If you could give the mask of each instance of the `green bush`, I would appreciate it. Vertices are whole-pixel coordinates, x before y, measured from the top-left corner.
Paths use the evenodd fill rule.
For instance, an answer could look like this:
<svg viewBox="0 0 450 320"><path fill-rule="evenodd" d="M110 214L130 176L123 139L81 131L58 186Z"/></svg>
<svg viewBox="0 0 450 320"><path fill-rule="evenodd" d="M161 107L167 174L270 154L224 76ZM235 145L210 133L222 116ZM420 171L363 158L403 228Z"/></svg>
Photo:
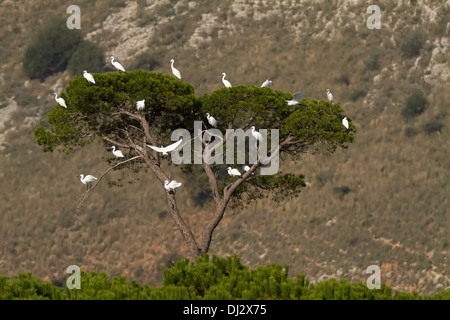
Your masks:
<svg viewBox="0 0 450 320"><path fill-rule="evenodd" d="M97 45L93 43L89 42L84 42L74 53L70 59L68 63L68 69L73 76L77 76L82 75L83 70L87 70L90 72L101 73L106 71L105 61L105 57L103 49Z"/></svg>
<svg viewBox="0 0 450 320"><path fill-rule="evenodd" d="M417 89L413 91L413 92L407 99L405 105L405 106L401 113L405 118L411 118L416 117L423 113L425 110L428 104L428 102L424 94L421 90Z"/></svg>
<svg viewBox="0 0 450 320"><path fill-rule="evenodd" d="M425 123L422 128L424 132L428 135L433 134L431 133L439 132L443 129L444 125L443 123L437 120L433 119Z"/></svg>
<svg viewBox="0 0 450 320"><path fill-rule="evenodd" d="M127 281L124 275L111 278L104 272L98 273L94 271L89 274L81 271L80 288L71 290L53 284L34 277L30 273L17 275L12 282L8 276L0 276L0 300L22 299L69 300L199 300L231 300L236 299L255 300L259 299L298 300L427 300L435 299L450 300L450 290L442 291L433 296L420 296L416 292L410 293L398 291L393 294L391 288L382 283L380 289L369 290L365 283L351 283L344 279L339 280L333 279L312 284L301 274L293 278L288 277L289 267L276 264L271 264L252 269L242 264L237 256L222 258L215 256L204 255L195 262L185 259L179 260L172 268L164 270L164 281L162 286L157 288L139 284L133 280Z"/></svg>
<svg viewBox="0 0 450 320"><path fill-rule="evenodd" d="M23 67L26 74L32 79L38 78L42 81L47 77L55 73L63 71L66 69L68 62L83 40L80 31L75 29L68 30L65 18L55 17L49 20L37 31L26 49L23 61Z"/></svg>
<svg viewBox="0 0 450 320"><path fill-rule="evenodd" d="M418 31L413 31L409 32L402 36L399 44L401 53L404 57L409 58L415 57L419 55L421 50L425 43L426 39L425 35L422 31L416 30Z"/></svg>

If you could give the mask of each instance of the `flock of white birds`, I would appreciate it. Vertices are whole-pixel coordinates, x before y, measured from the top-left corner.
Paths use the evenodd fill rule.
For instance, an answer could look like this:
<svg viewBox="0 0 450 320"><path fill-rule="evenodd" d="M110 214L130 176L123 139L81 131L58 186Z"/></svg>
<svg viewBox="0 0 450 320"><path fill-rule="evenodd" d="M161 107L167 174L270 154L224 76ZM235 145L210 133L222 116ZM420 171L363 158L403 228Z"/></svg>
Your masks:
<svg viewBox="0 0 450 320"><path fill-rule="evenodd" d="M181 143L183 139L165 147L157 147L143 143L148 147L157 152L162 153L163 156L176 149ZM306 92L302 91L300 92L294 93L292 100L284 100L289 105L296 105L300 104ZM165 180L164 185L165 189L172 192L183 184L174 180L171 181ZM98 179L91 175L86 175L80 174L80 181L88 186L92 182L96 181ZM125 72L125 69L122 64L115 60L114 56L110 56L110 60L112 65L119 71ZM174 59L170 59L171 68L173 75L179 79L181 79L181 73L178 69L174 67ZM93 75L84 70L83 73L83 77L90 83L94 84L96 83ZM217 127L217 120L207 112L206 114L207 120L210 125L215 128ZM67 108L66 102L62 97L58 97L57 93L54 93L55 101L62 107ZM228 167L228 174L233 177L237 176L241 176L241 172L237 169ZM253 137L258 141L262 141L263 139L262 135L255 130L255 126L251 127ZM117 158L122 158L124 157L123 153L114 146L112 146L112 153ZM138 112L145 108L145 99L136 102L136 108ZM231 83L225 79L227 73L222 73L222 82L225 87L230 88L232 87ZM262 83L261 87L272 87L273 81L267 79ZM327 93L327 97L332 105L334 102L334 97L330 90L326 89ZM347 129L349 129L349 123L346 116L342 121L343 126ZM246 165L241 168L246 172L251 168Z"/></svg>

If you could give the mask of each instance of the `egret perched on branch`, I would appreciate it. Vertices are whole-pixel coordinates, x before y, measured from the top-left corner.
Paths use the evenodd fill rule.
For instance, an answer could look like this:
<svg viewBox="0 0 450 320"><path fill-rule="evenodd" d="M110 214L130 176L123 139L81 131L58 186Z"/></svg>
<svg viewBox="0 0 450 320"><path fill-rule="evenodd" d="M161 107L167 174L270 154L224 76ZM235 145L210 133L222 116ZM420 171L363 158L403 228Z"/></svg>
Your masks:
<svg viewBox="0 0 450 320"><path fill-rule="evenodd" d="M225 86L225 87L229 88L232 87L231 83L227 80L225 80L226 73L222 73L222 81Z"/></svg>
<svg viewBox="0 0 450 320"><path fill-rule="evenodd" d="M231 176L241 176L241 174L238 170L234 168L228 167L228 174Z"/></svg>
<svg viewBox="0 0 450 320"><path fill-rule="evenodd" d="M209 115L211 114L207 113L206 112L207 119L210 125L214 127L215 129L217 126L217 122L215 118Z"/></svg>
<svg viewBox="0 0 450 320"><path fill-rule="evenodd" d="M144 109L145 107L145 99L137 101L136 105L136 109L139 111Z"/></svg>
<svg viewBox="0 0 450 320"><path fill-rule="evenodd" d="M57 94L55 91L54 95L56 102L61 106L65 108L67 108L67 106L64 99L60 97L58 98Z"/></svg>
<svg viewBox="0 0 450 320"><path fill-rule="evenodd" d="M246 165L245 165L241 167L243 168L242 169L246 172L250 170L250 167ZM254 173L251 174L254 175Z"/></svg>
<svg viewBox="0 0 450 320"><path fill-rule="evenodd" d="M251 128L252 132L252 136L255 137L256 140L258 141L262 141L263 139L262 135L259 132L255 131L255 126L252 126Z"/></svg>
<svg viewBox="0 0 450 320"><path fill-rule="evenodd" d="M294 93L293 98L292 100L285 100L288 105L297 105L301 103L301 99L302 100L305 93L306 92L302 91L300 92Z"/></svg>
<svg viewBox="0 0 450 320"><path fill-rule="evenodd" d="M170 152L177 148L180 143L181 145L182 139L180 139L180 140L166 147L161 146L160 148L155 146L153 146L146 144L145 145L150 148L154 150L163 154L163 156L166 155L168 155L168 152Z"/></svg>
<svg viewBox="0 0 450 320"><path fill-rule="evenodd" d="M110 59L112 64L117 70L125 72L125 68L119 63L120 62L114 61L114 56L111 56Z"/></svg>
<svg viewBox="0 0 450 320"><path fill-rule="evenodd" d="M182 183L175 181L177 180L172 180L169 184L169 181L167 180L165 180L164 185L165 189L169 191L173 191L177 188L179 188L182 184Z"/></svg>
<svg viewBox="0 0 450 320"><path fill-rule="evenodd" d="M123 153L119 150L118 149L117 151L115 146L110 147L114 150L112 152L116 158L120 158L124 157Z"/></svg>
<svg viewBox="0 0 450 320"><path fill-rule="evenodd" d="M175 76L179 79L181 79L181 75L180 71L173 66L174 62L174 59L172 59L170 60L172 72L174 75Z"/></svg>
<svg viewBox="0 0 450 320"><path fill-rule="evenodd" d="M85 69L83 72L83 76L86 80L87 78L87 81L92 83L94 84L96 83L94 78L92 74L88 73Z"/></svg>
<svg viewBox="0 0 450 320"><path fill-rule="evenodd" d="M346 129L349 129L349 123L347 117L344 117L342 121L342 123Z"/></svg>
<svg viewBox="0 0 450 320"><path fill-rule="evenodd" d="M274 83L270 80L266 79L262 84L261 87L271 87L273 84Z"/></svg>
<svg viewBox="0 0 450 320"><path fill-rule="evenodd" d="M83 174L80 174L80 180L83 184L87 185L87 189L89 187L90 183L96 181L97 179L97 178L93 176L88 174L89 175L84 176Z"/></svg>
<svg viewBox="0 0 450 320"><path fill-rule="evenodd" d="M327 95L328 99L331 103L332 104L334 103L334 99L333 95L329 89L327 89Z"/></svg>

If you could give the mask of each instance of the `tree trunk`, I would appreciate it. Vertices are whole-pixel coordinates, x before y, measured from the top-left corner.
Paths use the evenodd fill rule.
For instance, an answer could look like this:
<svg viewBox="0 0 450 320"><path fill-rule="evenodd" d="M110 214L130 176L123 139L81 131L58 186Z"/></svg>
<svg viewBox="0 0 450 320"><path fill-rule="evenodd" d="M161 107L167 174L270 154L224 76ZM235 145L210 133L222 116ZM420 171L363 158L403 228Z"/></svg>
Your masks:
<svg viewBox="0 0 450 320"><path fill-rule="evenodd" d="M198 257L202 256L202 252L200 249L191 231L180 215L178 210L175 198L173 191L167 191L166 193L168 202L168 206L173 219L177 227L181 232L186 243L188 247L190 259L196 261Z"/></svg>

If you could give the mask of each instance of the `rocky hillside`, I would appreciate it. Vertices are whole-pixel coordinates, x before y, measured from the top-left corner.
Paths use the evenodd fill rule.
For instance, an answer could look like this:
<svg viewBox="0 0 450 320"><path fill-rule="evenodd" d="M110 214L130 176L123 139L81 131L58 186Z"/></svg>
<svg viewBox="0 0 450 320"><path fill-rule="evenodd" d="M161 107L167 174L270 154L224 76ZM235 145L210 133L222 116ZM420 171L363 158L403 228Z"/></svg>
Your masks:
<svg viewBox="0 0 450 320"><path fill-rule="evenodd" d="M249 0L199 1L86 1L79 1L83 38L101 46L107 56L113 55L129 70L141 68L170 74L170 59L174 58L184 80L193 84L198 95L222 88L221 75L224 71L232 84L260 85L266 78L273 80L276 89L294 93L303 90L313 99L326 99L326 88L330 89L358 127L354 144L330 157L305 155L301 161L282 164L282 170L305 174L309 184L298 198L278 206L266 199L236 213L229 211L216 232L210 252L224 256L236 252L246 264L255 266L272 262L290 265L292 274L303 273L314 281L333 277L365 282L367 266L379 265L383 282L397 289L430 294L450 287L449 211L450 175L449 143L450 1L388 0L378 1L381 12L381 29L367 29L367 2L352 0L314 1L253 1ZM37 28L53 15L67 17L67 2L54 0L36 1L1 1L0 6L0 59L0 262L0 274L12 275L31 270L34 275L60 283L66 278L65 269L74 263L86 270L103 270L112 275L124 274L143 283L160 284L163 270L170 261L186 255L184 245L166 210L163 191L150 175L143 174L122 188L104 186L91 195L82 213L77 215L74 208L85 187L79 181L79 173L100 173L107 170L110 153L95 143L72 154L44 153L34 142L32 131L37 124L45 124L46 113L56 104L50 93L62 91L72 76L68 70L48 77L43 81L28 78L23 69L23 55ZM187 189L180 189L178 201L187 221L196 229L202 227L205 215L210 215L212 204L199 194L191 195ZM423 112L416 113L413 92L420 92L426 101ZM201 190L201 180L192 182Z"/></svg>

